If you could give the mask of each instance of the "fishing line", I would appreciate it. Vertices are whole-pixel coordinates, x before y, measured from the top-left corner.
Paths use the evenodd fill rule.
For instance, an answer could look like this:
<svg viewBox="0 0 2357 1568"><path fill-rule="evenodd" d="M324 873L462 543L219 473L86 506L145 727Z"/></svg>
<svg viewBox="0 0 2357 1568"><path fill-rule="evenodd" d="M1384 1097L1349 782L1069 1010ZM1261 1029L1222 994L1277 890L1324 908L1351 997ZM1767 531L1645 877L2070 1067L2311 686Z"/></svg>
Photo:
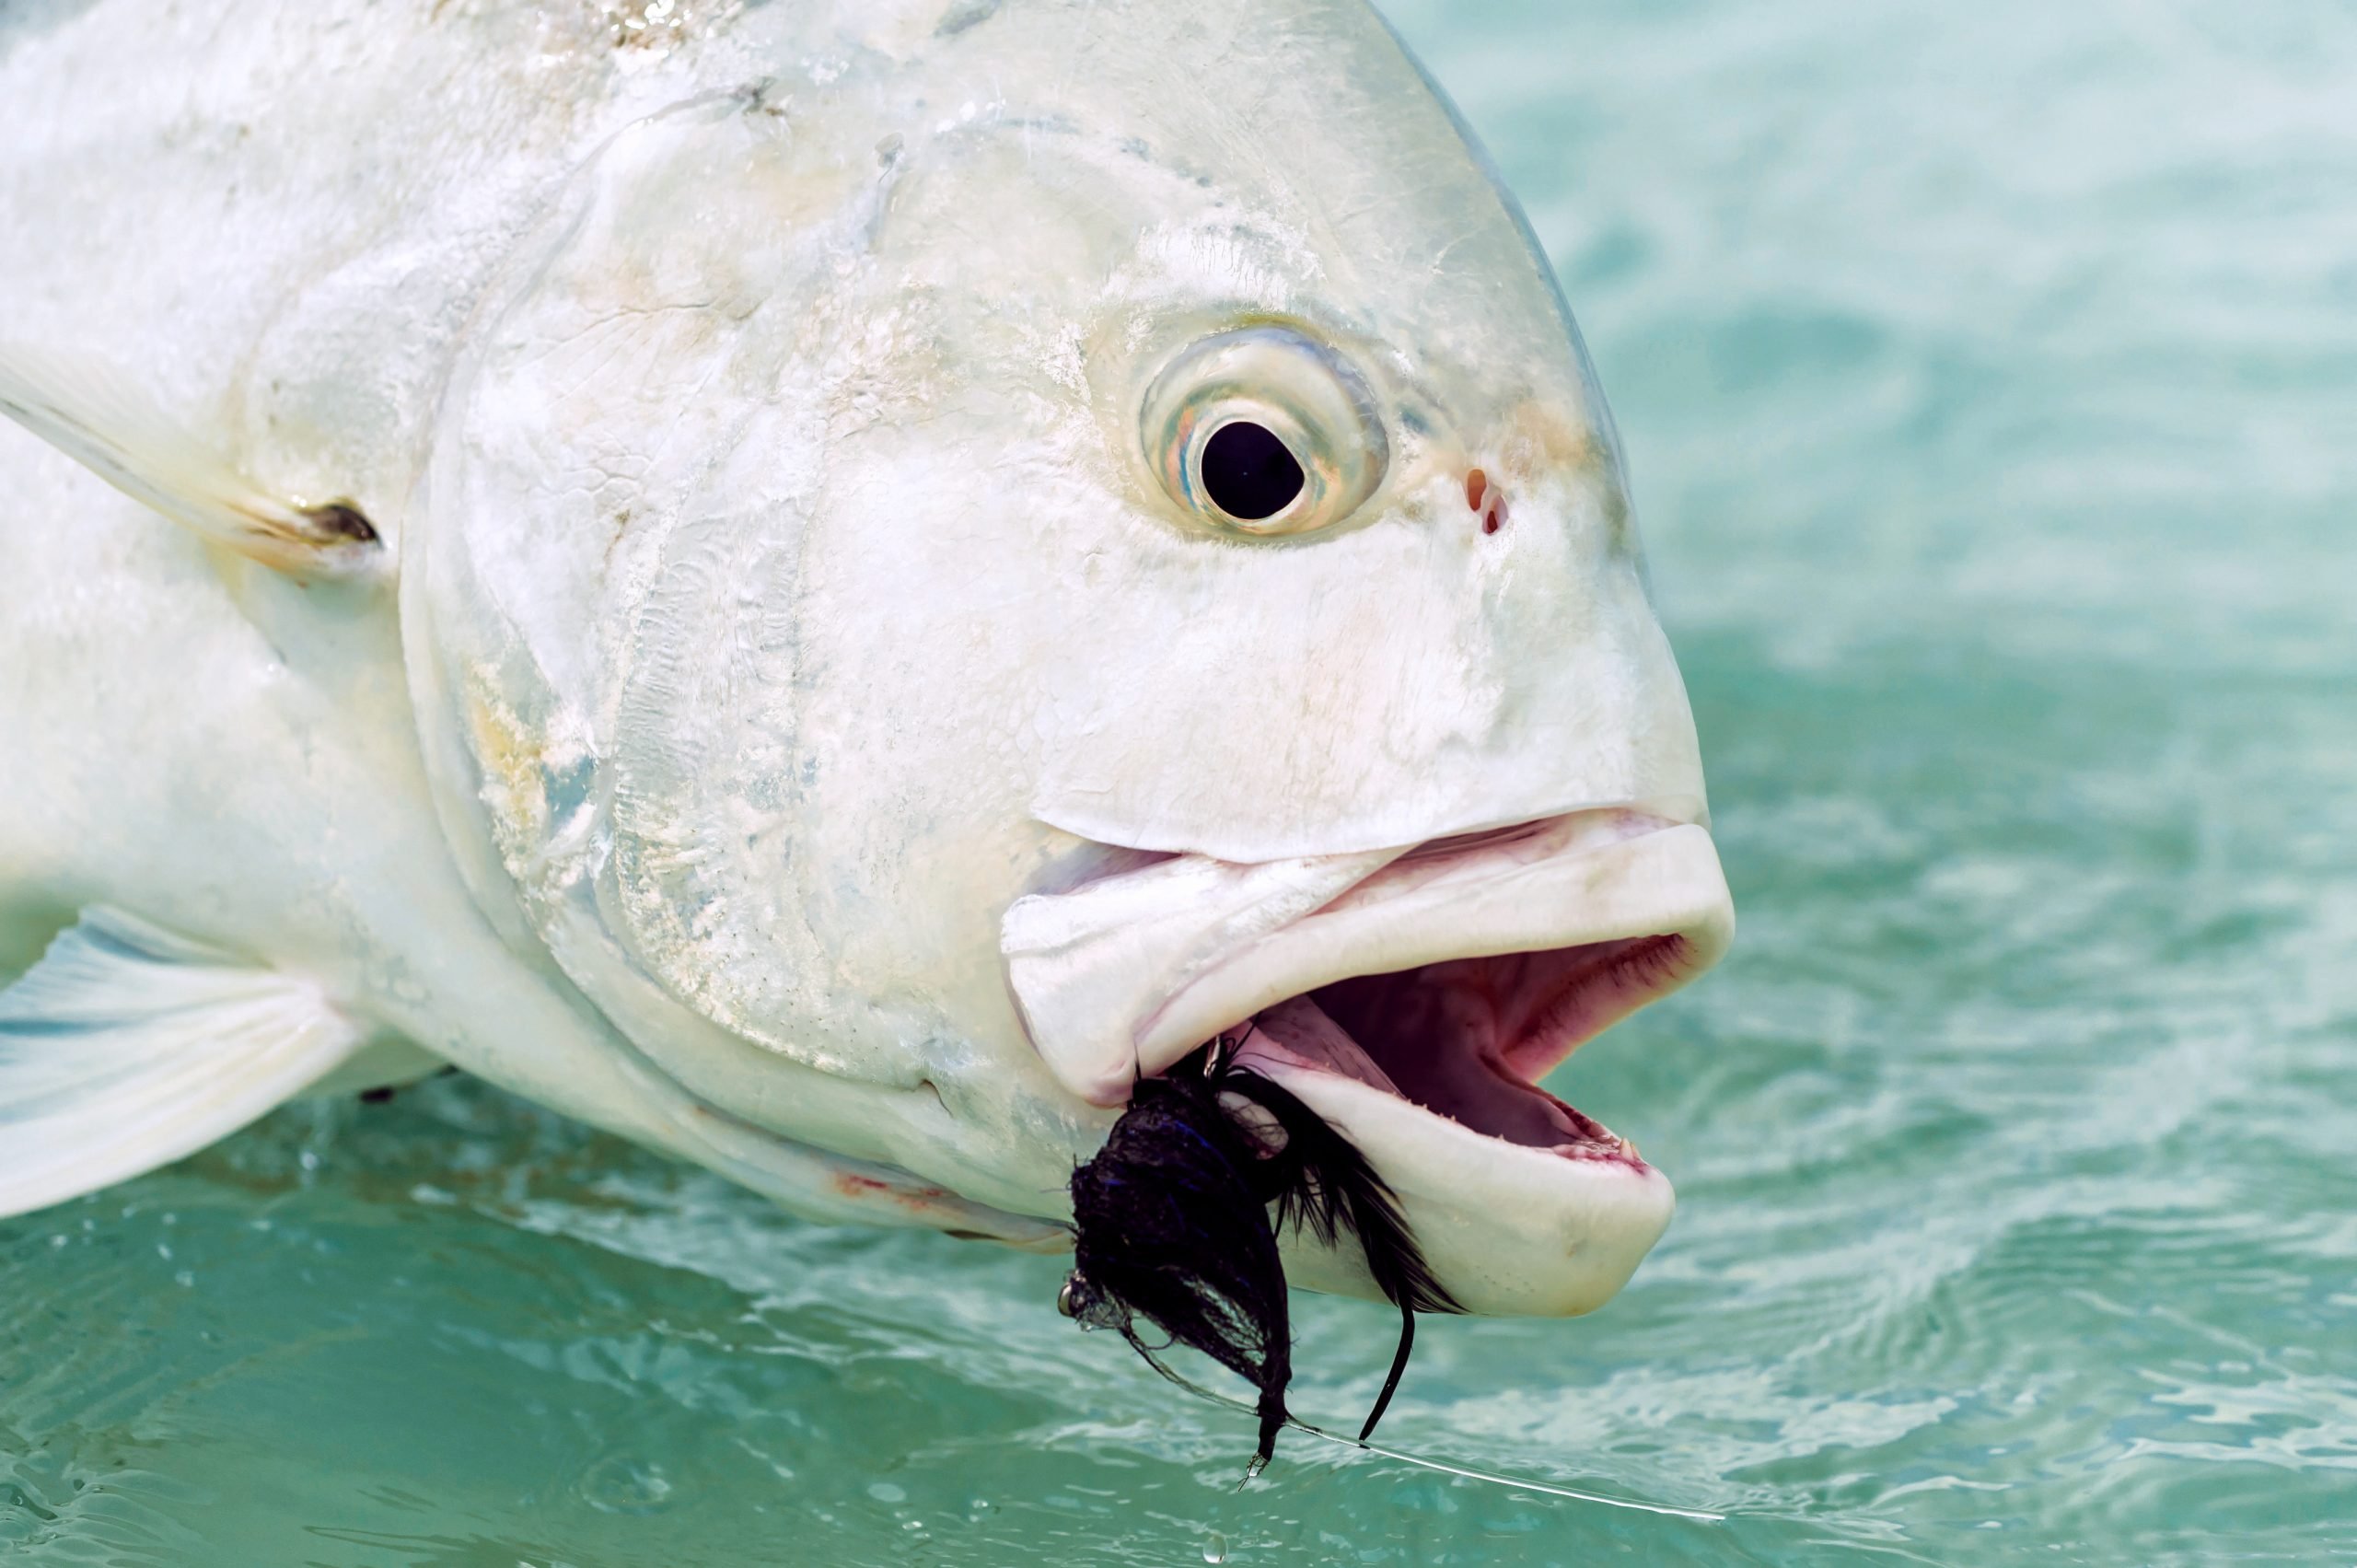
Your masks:
<svg viewBox="0 0 2357 1568"><path fill-rule="evenodd" d="M1284 1423L1287 1427L1337 1446L1361 1451L1428 1470L1521 1491L1534 1492L1567 1500L1699 1522L1724 1523L1728 1516L1721 1513L1612 1496L1547 1482L1442 1462L1330 1432L1288 1416ZM1162 1363L1156 1356L1142 1352L1144 1360L1166 1379L1202 1399L1247 1413L1257 1413L1254 1406L1196 1383ZM1239 1490L1260 1472L1255 1465L1239 1484Z"/></svg>
<svg viewBox="0 0 2357 1568"><path fill-rule="evenodd" d="M1536 1492L1568 1500L1700 1522L1724 1523L1725 1514L1611 1496L1437 1461L1365 1442L1357 1441L1296 1422L1291 1423L1298 1430L1337 1445L1353 1447L1414 1467L1514 1489Z"/></svg>

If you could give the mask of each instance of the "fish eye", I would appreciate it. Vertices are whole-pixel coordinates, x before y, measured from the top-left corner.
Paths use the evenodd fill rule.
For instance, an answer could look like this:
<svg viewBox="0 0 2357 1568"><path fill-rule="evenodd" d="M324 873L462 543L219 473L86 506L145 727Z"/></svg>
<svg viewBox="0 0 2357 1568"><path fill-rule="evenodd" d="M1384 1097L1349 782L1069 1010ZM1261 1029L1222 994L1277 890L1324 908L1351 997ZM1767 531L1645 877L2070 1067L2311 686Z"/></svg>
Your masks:
<svg viewBox="0 0 2357 1568"><path fill-rule="evenodd" d="M1192 519L1226 533L1262 537L1307 533L1341 523L1357 510L1380 483L1387 460L1387 441L1366 384L1339 354L1297 330L1262 325L1219 334L1186 349L1157 377L1144 400L1141 433L1147 459L1170 499Z"/></svg>
<svg viewBox="0 0 2357 1568"><path fill-rule="evenodd" d="M1260 522L1280 512L1297 497L1306 483L1303 469L1279 436L1263 425L1245 419L1220 426L1205 442L1199 461L1203 491L1218 509L1243 522Z"/></svg>

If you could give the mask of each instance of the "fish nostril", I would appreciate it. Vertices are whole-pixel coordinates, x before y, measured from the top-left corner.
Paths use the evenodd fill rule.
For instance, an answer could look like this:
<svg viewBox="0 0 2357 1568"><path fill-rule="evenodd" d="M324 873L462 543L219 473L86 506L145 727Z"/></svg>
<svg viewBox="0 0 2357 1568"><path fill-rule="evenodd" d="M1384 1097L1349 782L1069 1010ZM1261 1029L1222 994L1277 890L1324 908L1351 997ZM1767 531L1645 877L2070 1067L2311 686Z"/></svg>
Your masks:
<svg viewBox="0 0 2357 1568"><path fill-rule="evenodd" d="M1502 492L1491 484L1484 470L1477 467L1469 470L1466 480L1466 495L1469 507L1480 517L1482 533L1494 536L1504 525L1506 514L1505 499Z"/></svg>

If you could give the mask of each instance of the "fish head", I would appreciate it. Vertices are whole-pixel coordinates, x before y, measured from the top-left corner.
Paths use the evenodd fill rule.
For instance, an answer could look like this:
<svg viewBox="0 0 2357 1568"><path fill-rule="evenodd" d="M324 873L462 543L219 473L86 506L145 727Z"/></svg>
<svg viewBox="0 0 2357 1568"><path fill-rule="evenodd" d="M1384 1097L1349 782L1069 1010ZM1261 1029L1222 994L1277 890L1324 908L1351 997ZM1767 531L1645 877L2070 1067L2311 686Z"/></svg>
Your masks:
<svg viewBox="0 0 2357 1568"><path fill-rule="evenodd" d="M1670 1187L1620 1139L1534 1086L1582 1040L1713 962L1732 931L1684 690L1648 598L1618 438L1549 263L1469 135L1387 28L1362 4L1237 5L887 7L803 73L645 117L587 158L485 311L447 398L403 578L405 636L438 800L478 897L517 949L555 968L647 1062L745 1134L816 1154L835 1195L875 1185L918 1221L1021 1238L1069 1212L1066 1186L1142 1076L1178 1070L1214 1039L1335 1123L1393 1187L1442 1283L1470 1311L1584 1312L1616 1292L1668 1221ZM1367 1293L1354 1249L1285 1237L1298 1282Z"/></svg>

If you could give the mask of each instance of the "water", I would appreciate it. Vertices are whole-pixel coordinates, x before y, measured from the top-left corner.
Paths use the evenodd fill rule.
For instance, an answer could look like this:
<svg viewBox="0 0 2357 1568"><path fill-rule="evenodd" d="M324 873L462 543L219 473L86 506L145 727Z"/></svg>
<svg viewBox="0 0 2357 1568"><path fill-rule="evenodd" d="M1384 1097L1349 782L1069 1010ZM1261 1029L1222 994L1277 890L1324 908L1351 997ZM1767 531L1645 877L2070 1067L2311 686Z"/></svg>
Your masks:
<svg viewBox="0 0 2357 1568"><path fill-rule="evenodd" d="M1444 1461L1732 1516L1718 1525L1586 1506L1288 1439L1269 1481L1237 1493L1248 1433L1053 1315L1059 1265L946 1239L804 1227L724 1186L458 1081L379 1107L289 1110L217 1152L0 1234L0 1544L43 1562L480 1565L1112 1563L2334 1563L2357 1559L2357 16L2327 0L1976 6L1418 0L1398 15L1496 151L1568 279L1631 448L1663 605L1695 696L1744 934L1723 970L1578 1057L1559 1086L1637 1137L1681 1187L1679 1220L1624 1296L1591 1320L1431 1322L1386 1437ZM1298 1405L1338 1422L1365 1408L1391 1348L1382 1313L1305 1298Z"/></svg>

